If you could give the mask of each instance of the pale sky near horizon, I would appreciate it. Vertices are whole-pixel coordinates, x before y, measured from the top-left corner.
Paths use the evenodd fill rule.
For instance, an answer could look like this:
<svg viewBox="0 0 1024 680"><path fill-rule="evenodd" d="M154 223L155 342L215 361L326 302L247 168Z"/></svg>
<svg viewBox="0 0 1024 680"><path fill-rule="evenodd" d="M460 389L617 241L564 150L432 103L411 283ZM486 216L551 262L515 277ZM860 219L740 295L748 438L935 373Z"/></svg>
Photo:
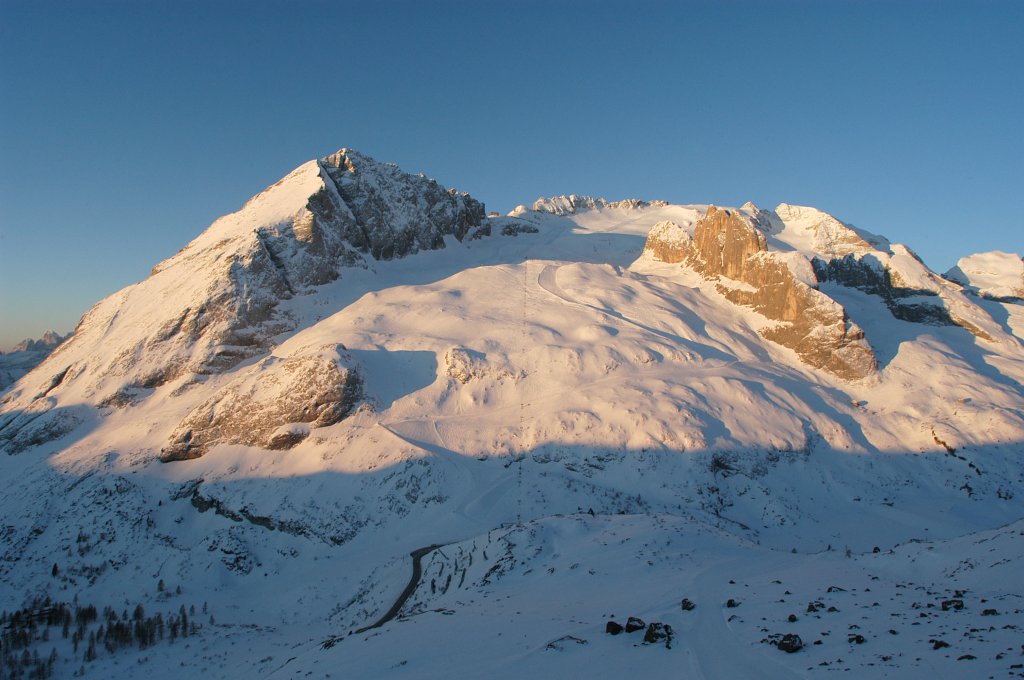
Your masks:
<svg viewBox="0 0 1024 680"><path fill-rule="evenodd" d="M68 2L0 0L0 350L48 328L67 333L92 303L146 276L155 263L173 254L215 220L309 159L347 146L466 191L501 213L545 195L569 194L737 205L749 200L768 208L780 202L817 206L850 223L910 246L936 271L945 271L963 255L984 250L1024 251L1024 216L1012 206L1023 194L1024 2L787 2L414 2L112 1Z"/></svg>

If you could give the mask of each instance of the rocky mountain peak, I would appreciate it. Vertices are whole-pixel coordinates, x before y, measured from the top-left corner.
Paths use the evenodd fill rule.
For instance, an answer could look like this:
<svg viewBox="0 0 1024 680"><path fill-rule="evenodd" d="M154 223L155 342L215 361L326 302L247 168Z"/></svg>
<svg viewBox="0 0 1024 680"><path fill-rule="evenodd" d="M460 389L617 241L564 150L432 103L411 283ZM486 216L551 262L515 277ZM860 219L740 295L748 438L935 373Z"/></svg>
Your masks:
<svg viewBox="0 0 1024 680"><path fill-rule="evenodd" d="M695 248L691 265L707 277L725 276L737 280L743 280L745 271L750 265L752 255L761 252L767 252L767 242L763 233L755 227L751 220L737 211L720 208L710 204L704 217L698 221L694 230L694 244Z"/></svg>
<svg viewBox="0 0 1024 680"><path fill-rule="evenodd" d="M82 422L90 408L125 407L148 397L154 389L174 381L189 384L266 354L277 336L295 330L298 320L280 305L285 300L312 293L319 286L343 277L346 269L369 267L373 261L403 258L421 251L445 248L445 238L465 239L490 235L484 205L467 194L445 188L433 179L411 174L348 148L302 165L248 201L238 212L222 217L176 255L156 266L148 279L102 300L84 315L73 338L42 370L47 374L44 386L27 386L8 397L23 412L6 425L3 436L9 442L46 440L62 435ZM60 409L61 397L75 394L75 409ZM56 427L47 412L61 413Z"/></svg>

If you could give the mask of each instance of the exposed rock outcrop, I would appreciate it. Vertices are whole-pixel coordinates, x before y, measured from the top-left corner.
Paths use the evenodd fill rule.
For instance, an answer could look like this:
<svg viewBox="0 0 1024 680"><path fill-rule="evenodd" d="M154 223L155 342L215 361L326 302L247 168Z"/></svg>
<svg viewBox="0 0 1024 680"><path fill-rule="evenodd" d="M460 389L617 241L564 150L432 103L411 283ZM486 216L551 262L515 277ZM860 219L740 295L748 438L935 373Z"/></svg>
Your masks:
<svg viewBox="0 0 1024 680"><path fill-rule="evenodd" d="M362 379L351 358L342 346L328 346L315 353L289 358L271 357L254 366L229 383L213 397L192 411L176 429L160 458L165 462L197 458L217 444L239 444L274 449L288 449L306 437L310 428L334 424L349 415L362 395Z"/></svg>
<svg viewBox="0 0 1024 680"><path fill-rule="evenodd" d="M463 384L490 376L499 380L508 379L516 379L522 377L522 371L513 369L506 361L493 362L486 354L468 348L454 347L445 352L444 359L445 368L448 375Z"/></svg>
<svg viewBox="0 0 1024 680"><path fill-rule="evenodd" d="M717 290L733 303L751 307L767 318L780 323L761 331L766 338L793 350L809 365L826 370L844 379L859 379L871 374L877 369L876 359L861 329L848 319L842 306L815 288L814 273L806 259L796 254L769 252L766 235L755 221L739 212L710 206L705 216L697 222L691 235L683 228L671 222L658 223L650 233L645 247L654 257L670 263L680 262L694 269L708 279L718 281Z"/></svg>
<svg viewBox="0 0 1024 680"><path fill-rule="evenodd" d="M956 325L938 294L933 290L911 287L903 281L899 274L872 255L860 256L849 254L841 258L826 260L815 258L812 262L818 280L822 282L835 282L881 297L894 317L902 320L935 325Z"/></svg>

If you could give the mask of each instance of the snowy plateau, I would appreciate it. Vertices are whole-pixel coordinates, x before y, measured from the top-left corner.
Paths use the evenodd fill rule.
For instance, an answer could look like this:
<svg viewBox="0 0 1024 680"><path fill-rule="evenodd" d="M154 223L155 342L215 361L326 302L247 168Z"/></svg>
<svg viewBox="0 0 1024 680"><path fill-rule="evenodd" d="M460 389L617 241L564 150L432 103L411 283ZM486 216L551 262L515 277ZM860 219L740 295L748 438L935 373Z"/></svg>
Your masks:
<svg viewBox="0 0 1024 680"><path fill-rule="evenodd" d="M911 250L808 206L732 207L562 196L489 217L480 201L426 178L346 149L303 165L210 227L141 281L95 304L68 339L0 395L0 607L1 677L200 678L808 678L998 678L1024 675L1024 268L1019 254L989 253L966 257L945 276L931 272Z"/></svg>

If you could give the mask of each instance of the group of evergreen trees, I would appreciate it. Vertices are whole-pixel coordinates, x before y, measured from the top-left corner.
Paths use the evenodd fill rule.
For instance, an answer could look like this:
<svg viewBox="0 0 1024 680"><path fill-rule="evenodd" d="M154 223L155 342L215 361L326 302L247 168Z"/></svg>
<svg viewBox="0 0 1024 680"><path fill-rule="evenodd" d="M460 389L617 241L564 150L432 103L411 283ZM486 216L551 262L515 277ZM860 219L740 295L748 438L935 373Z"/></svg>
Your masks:
<svg viewBox="0 0 1024 680"><path fill-rule="evenodd" d="M134 647L145 649L165 639L172 643L178 638L196 634L200 627L195 617L195 607L180 606L177 613L147 615L142 605L137 605L131 613L125 608L120 615L111 606L103 607L102 616L94 605L84 606L53 601L46 597L12 613L4 612L0 616L0 680L29 680L50 678L59 655L55 646L44 659L38 650L51 640L50 628L60 628L62 639L69 639L75 656L81 653L83 665L78 674L84 674L84 663L95 661L101 648L108 654L115 654L118 650ZM202 613L208 612L204 603Z"/></svg>

